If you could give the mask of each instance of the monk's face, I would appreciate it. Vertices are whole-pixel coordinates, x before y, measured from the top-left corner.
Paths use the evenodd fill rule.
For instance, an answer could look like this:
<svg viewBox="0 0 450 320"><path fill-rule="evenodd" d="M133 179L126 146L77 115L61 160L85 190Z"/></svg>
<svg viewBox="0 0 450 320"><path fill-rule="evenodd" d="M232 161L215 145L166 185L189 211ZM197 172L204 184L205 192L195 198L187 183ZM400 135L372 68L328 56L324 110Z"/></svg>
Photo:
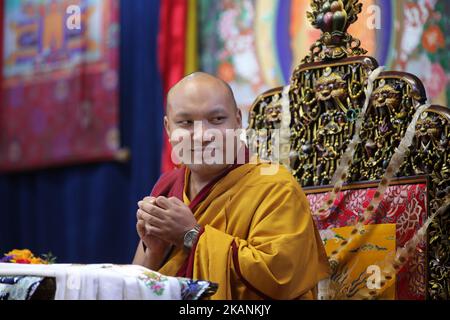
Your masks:
<svg viewBox="0 0 450 320"><path fill-rule="evenodd" d="M235 158L238 141L236 137L242 127L241 112L236 106L234 98L224 84L211 76L198 76L191 79L185 80L174 88L168 96L167 115L165 119L165 126L174 151L177 150L176 156L178 156L180 143L180 132L185 140L189 140L189 156L183 154L183 163L193 171L200 173L210 173L221 170L230 165L228 159Z"/></svg>

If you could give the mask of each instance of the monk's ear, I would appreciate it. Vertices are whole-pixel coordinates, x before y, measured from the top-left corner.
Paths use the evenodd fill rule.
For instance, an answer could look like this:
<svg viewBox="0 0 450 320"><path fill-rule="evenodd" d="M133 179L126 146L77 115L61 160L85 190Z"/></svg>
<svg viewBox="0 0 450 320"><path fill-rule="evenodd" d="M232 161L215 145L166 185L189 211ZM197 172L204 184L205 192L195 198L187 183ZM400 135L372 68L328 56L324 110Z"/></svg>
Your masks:
<svg viewBox="0 0 450 320"><path fill-rule="evenodd" d="M237 108L236 117L237 122L240 128L241 126L242 128L242 113L241 109Z"/></svg>
<svg viewBox="0 0 450 320"><path fill-rule="evenodd" d="M169 124L169 120L167 116L165 116L164 119L164 127L169 138L170 138L170 131Z"/></svg>

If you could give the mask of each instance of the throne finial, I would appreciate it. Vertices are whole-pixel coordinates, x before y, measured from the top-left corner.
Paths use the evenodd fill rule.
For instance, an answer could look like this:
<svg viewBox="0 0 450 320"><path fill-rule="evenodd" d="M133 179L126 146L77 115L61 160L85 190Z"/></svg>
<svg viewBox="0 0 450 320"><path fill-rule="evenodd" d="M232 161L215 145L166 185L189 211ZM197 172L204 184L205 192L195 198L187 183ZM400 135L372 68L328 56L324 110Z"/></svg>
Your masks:
<svg viewBox="0 0 450 320"><path fill-rule="evenodd" d="M347 31L350 25L357 21L358 15L362 10L362 3L359 3L359 0L337 0L333 1L327 0L312 0L311 7L313 12L307 12L307 16L312 26L322 31L321 38L312 45L309 55L302 61L306 63L337 59L364 54L368 52L360 47L360 41L352 37Z"/></svg>

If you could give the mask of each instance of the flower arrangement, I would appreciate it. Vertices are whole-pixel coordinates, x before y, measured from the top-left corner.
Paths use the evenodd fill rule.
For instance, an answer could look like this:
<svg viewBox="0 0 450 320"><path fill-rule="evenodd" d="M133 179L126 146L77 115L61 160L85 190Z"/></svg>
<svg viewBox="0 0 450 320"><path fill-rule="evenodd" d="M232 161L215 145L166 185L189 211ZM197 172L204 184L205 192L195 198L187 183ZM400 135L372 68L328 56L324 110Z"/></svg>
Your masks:
<svg viewBox="0 0 450 320"><path fill-rule="evenodd" d="M29 249L19 250L15 249L5 254L3 258L0 259L0 263L7 263L30 264L51 264L55 263L56 259L51 253L45 254L40 257L36 257Z"/></svg>

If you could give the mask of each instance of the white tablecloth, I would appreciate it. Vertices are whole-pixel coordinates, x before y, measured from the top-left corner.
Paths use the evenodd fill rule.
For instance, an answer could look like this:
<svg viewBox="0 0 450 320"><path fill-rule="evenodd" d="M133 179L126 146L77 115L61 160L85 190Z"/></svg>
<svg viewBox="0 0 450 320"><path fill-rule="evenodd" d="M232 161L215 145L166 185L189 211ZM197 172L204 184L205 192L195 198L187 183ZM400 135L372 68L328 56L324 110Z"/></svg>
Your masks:
<svg viewBox="0 0 450 320"><path fill-rule="evenodd" d="M184 282L179 278L164 276L156 272L140 266L130 265L97 264L93 265L56 264L50 265L35 265L0 263L0 277L7 277L29 276L40 277L52 277L56 279L56 289L55 300L102 300L181 300L186 287L189 282Z"/></svg>

